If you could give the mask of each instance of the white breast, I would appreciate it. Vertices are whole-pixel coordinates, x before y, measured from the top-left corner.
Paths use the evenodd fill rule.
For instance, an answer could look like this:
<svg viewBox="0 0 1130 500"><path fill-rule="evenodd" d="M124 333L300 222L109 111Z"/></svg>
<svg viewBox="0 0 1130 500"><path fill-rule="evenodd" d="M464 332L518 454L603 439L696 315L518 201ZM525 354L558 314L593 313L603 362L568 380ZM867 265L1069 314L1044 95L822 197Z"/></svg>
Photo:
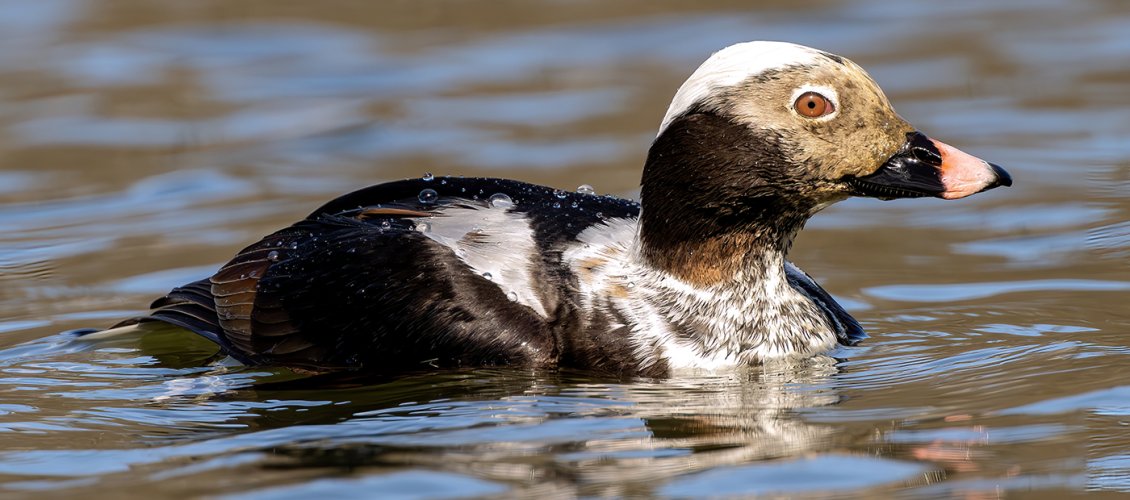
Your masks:
<svg viewBox="0 0 1130 500"><path fill-rule="evenodd" d="M637 229L636 219L610 219L606 224L591 227L579 235L580 244L565 253L564 258L578 276L583 307L597 314L613 311L627 320L628 340L635 344L638 356L648 365L664 361L672 369L717 370L769 360L808 356L832 348L837 341L832 327L811 301L788 284L783 256L768 254L753 276L750 271L739 272L731 281L702 289L642 263L633 246ZM689 341L676 333L688 330L703 342ZM809 314L793 314L799 310Z"/></svg>

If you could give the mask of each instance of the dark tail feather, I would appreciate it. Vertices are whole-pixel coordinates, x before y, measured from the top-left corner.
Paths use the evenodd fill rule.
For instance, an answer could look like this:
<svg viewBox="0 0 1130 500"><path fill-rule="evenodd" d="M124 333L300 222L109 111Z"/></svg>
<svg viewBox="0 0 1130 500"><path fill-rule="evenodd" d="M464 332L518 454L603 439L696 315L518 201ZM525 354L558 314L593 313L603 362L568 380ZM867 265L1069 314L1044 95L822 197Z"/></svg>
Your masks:
<svg viewBox="0 0 1130 500"><path fill-rule="evenodd" d="M154 309L148 316L131 318L116 324L111 329L146 322L159 321L190 330L222 346L226 345L216 312L209 279L203 279L174 289L165 296L153 302L150 307Z"/></svg>

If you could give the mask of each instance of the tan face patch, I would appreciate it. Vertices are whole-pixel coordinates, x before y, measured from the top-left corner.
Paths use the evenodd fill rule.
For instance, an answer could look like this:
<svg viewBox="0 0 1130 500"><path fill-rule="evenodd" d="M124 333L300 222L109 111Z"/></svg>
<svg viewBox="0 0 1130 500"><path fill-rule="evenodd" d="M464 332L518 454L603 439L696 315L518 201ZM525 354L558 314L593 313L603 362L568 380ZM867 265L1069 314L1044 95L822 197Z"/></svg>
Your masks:
<svg viewBox="0 0 1130 500"><path fill-rule="evenodd" d="M796 172L797 178L810 180L819 185L821 181L836 182L847 175L864 176L874 172L904 144L907 133L915 130L896 113L878 86L862 68L845 59L842 63L827 58L808 65L789 66L751 77L742 83L717 95L709 106L761 132L770 132L780 137L783 150L802 171ZM818 92L836 109L828 115L813 118L799 114L795 108L795 99L807 92Z"/></svg>

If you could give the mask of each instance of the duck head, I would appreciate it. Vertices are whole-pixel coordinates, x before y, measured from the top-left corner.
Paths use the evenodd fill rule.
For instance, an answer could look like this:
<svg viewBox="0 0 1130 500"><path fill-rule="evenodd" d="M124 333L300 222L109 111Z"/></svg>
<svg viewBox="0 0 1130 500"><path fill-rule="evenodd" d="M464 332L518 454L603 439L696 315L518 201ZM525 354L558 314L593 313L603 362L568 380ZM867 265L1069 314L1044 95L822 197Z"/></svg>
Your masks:
<svg viewBox="0 0 1130 500"><path fill-rule="evenodd" d="M726 47L704 62L677 91L650 149L643 173L641 229L645 253L662 262L669 255L720 237L736 244L743 238L759 238L784 251L807 218L824 207L853 195L886 199L924 197L955 199L1011 183L1009 175L1001 168L924 135L899 116L874 80L860 67L848 59L808 47L783 42L749 42Z"/></svg>

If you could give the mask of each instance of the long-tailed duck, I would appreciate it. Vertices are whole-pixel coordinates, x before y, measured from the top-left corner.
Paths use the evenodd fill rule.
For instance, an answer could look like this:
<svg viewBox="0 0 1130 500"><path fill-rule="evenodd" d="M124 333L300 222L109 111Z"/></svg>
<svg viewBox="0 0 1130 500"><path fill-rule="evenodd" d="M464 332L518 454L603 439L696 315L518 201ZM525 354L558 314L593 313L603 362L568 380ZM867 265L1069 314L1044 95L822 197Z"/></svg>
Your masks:
<svg viewBox="0 0 1130 500"><path fill-rule="evenodd" d="M756 41L729 46L708 58L677 91L645 160L640 203L580 190L574 193L512 180L429 176L372 186L331 200L304 219L245 248L212 276L180 287L154 302L152 314L117 324L115 329L157 321L184 327L216 343L237 361L321 370L353 369L393 374L440 367L508 365L545 367L564 366L633 375L662 376L680 368L714 369L781 358L807 357L866 337L858 323L810 277L786 259L790 245L808 217L848 196L960 198L1012 182L1004 170L924 135L898 116L876 83L859 66L841 56L789 43Z"/></svg>

